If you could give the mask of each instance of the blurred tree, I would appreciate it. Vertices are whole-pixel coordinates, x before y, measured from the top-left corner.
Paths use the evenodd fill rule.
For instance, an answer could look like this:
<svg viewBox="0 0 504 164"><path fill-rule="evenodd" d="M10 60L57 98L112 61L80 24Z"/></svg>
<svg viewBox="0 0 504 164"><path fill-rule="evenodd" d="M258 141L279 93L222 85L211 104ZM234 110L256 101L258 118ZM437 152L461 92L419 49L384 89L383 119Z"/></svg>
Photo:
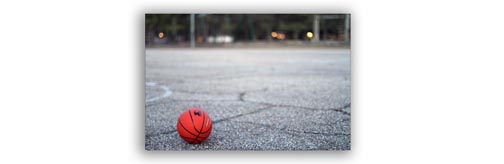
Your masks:
<svg viewBox="0 0 504 164"><path fill-rule="evenodd" d="M222 33L226 35L231 35L233 30L236 26L236 24L233 24L231 21L231 15L227 14L222 16L225 18L224 19L224 23L222 27L221 28Z"/></svg>
<svg viewBox="0 0 504 164"><path fill-rule="evenodd" d="M285 39L292 39L296 40L306 38L306 33L310 31L314 33L314 14L196 14L197 19L195 23L195 31L200 43L204 40L211 36L225 35L229 35L233 37L235 41L273 40L272 32L276 32L285 36ZM171 43L178 43L190 40L190 18L189 14L146 14L145 19L145 38L146 44L153 43L159 44L164 42ZM346 40L350 37L347 18L344 14L321 14L319 27L321 40L327 40L342 41ZM164 32L164 38L160 41L159 32Z"/></svg>
<svg viewBox="0 0 504 164"><path fill-rule="evenodd" d="M156 37L158 32L164 32L167 37L171 37L172 40L176 40L179 36L181 31L186 31L189 27L188 20L185 20L189 18L187 14L146 14L145 27L146 37L146 41L149 41ZM181 36L185 36L186 34L185 33Z"/></svg>
<svg viewBox="0 0 504 164"><path fill-rule="evenodd" d="M171 23L169 24L164 24L162 27L162 31L172 32L171 33L172 35L177 36L177 32L182 29L186 28L186 25L182 24L181 25L178 21L179 15L168 15L165 19Z"/></svg>
<svg viewBox="0 0 504 164"><path fill-rule="evenodd" d="M248 21L247 23L248 31L250 31L248 36L249 40L254 41L256 40L255 27L254 29L253 23L255 15L249 15L251 14L247 15L247 19Z"/></svg>
<svg viewBox="0 0 504 164"><path fill-rule="evenodd" d="M255 23L258 27L258 36L263 36L261 37L268 40L272 40L272 37L270 36L273 31L273 30L275 23L274 16L270 14L258 14L260 15L256 15L256 23Z"/></svg>
<svg viewBox="0 0 504 164"><path fill-rule="evenodd" d="M234 36L236 40L244 40L246 39L247 31L244 26L244 15L242 14L235 14L237 15L233 15L234 19L234 23L236 24L236 28L233 31L233 36Z"/></svg>
<svg viewBox="0 0 504 164"><path fill-rule="evenodd" d="M312 15L304 14L298 14L294 15L281 15L280 14L279 25L278 29L284 31L288 31L292 32L292 39L296 39L295 40L299 39L299 33L304 30L310 29L311 25L312 25L313 17Z"/></svg>
<svg viewBox="0 0 504 164"><path fill-rule="evenodd" d="M323 35L323 39L326 40L334 40L343 41L345 37L345 21L346 19L345 14L338 14L336 15L322 15L321 23L321 27Z"/></svg>

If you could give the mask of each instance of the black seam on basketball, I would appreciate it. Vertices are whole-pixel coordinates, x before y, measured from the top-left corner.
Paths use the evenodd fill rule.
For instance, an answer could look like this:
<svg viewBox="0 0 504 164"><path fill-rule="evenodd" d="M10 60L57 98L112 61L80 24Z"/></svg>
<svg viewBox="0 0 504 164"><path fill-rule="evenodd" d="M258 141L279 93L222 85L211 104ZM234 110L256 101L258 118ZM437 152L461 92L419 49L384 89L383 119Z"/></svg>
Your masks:
<svg viewBox="0 0 504 164"><path fill-rule="evenodd" d="M198 138L201 133L201 130L193 141L192 143L194 143ZM203 120L201 129L202 128L203 128L204 123L205 119L205 115L203 115ZM193 124L194 126L194 123Z"/></svg>
<svg viewBox="0 0 504 164"><path fill-rule="evenodd" d="M200 135L203 134L208 134L208 132L204 133L200 133Z"/></svg>
<svg viewBox="0 0 504 164"><path fill-rule="evenodd" d="M200 133L202 131L198 131L196 127L195 126L192 116L192 113L190 109L189 111L191 120L194 128L196 132Z"/></svg>
<svg viewBox="0 0 504 164"><path fill-rule="evenodd" d="M181 125L183 129L192 135L196 136L198 136L192 133L184 127L184 126L180 120L180 118L178 121L180 125Z"/></svg>
<svg viewBox="0 0 504 164"><path fill-rule="evenodd" d="M201 131L203 130L203 128L205 121L205 115L203 115L203 119L202 124L200 129L200 133L201 135Z"/></svg>
<svg viewBox="0 0 504 164"><path fill-rule="evenodd" d="M207 131L201 132L201 134L205 134L209 132L210 130L211 132L211 128L210 127Z"/></svg>
<svg viewBox="0 0 504 164"><path fill-rule="evenodd" d="M211 129L210 127L207 131L201 132L201 134L204 134L212 130ZM203 129L204 128L200 129L203 130ZM204 124L204 123L203 122L203 124Z"/></svg>
<svg viewBox="0 0 504 164"><path fill-rule="evenodd" d="M195 139L193 137L189 137L181 135L179 136L182 138L191 139Z"/></svg>

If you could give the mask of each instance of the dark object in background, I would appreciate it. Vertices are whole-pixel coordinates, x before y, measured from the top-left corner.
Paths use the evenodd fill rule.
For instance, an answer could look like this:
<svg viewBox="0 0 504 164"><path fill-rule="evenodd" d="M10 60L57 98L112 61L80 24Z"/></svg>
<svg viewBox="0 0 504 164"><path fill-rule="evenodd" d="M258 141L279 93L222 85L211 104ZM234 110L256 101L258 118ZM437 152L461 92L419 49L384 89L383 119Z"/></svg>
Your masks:
<svg viewBox="0 0 504 164"><path fill-rule="evenodd" d="M146 45L156 45L185 47L190 45L192 37L196 45L201 46L220 44L262 42L285 42L289 41L300 42L305 42L308 44L323 44L336 42L340 44L349 44L350 36L350 14L194 14L194 36L191 35L191 14L146 14L145 29L145 41ZM164 37L159 37L161 33Z"/></svg>

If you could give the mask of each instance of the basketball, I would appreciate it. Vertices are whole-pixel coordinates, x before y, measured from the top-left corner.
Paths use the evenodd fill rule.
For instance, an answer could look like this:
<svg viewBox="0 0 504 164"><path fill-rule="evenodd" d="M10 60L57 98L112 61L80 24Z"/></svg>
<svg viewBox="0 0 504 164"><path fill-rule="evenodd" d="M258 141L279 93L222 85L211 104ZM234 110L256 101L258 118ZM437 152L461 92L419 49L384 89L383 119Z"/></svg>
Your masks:
<svg viewBox="0 0 504 164"><path fill-rule="evenodd" d="M177 124L177 130L181 138L187 142L191 144L197 144L201 143L209 137L211 133L212 129L212 122L210 118L206 112L198 108L192 108L183 112L179 117Z"/></svg>

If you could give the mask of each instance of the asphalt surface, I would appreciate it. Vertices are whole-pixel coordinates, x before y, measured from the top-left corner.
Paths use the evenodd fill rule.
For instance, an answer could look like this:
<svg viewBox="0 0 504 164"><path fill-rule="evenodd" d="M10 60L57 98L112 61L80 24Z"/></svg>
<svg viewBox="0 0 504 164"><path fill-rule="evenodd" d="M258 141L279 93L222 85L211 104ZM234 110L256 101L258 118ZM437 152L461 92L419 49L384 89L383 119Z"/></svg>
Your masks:
<svg viewBox="0 0 504 164"><path fill-rule="evenodd" d="M350 90L351 85L350 58L350 50L346 49L170 49L155 48L146 50L145 150L351 150ZM201 144L188 144L179 137L176 128L177 119L184 110L193 107L200 108L206 111L212 119L213 127L211 136Z"/></svg>

